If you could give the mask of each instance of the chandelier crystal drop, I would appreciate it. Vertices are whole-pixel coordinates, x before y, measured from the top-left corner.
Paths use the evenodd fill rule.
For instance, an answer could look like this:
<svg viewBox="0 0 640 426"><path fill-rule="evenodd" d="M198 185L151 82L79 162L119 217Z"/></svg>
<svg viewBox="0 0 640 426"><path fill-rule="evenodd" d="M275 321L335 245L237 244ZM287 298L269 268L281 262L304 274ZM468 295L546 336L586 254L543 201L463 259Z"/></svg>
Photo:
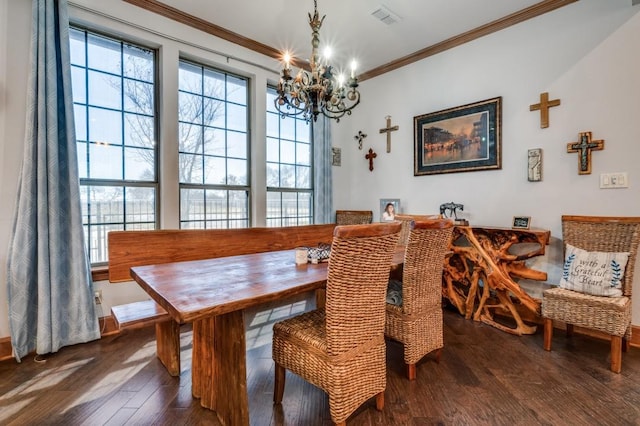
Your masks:
<svg viewBox="0 0 640 426"><path fill-rule="evenodd" d="M319 32L326 15L320 18L317 9L317 0L314 0L314 14L309 13L309 23L312 30L312 49L309 72L301 68L293 78L290 66L291 57L286 52L283 58L285 63L277 89L278 96L275 100L275 107L283 118L289 116L302 116L308 124L312 118L315 122L319 113L338 122L345 115L351 115L353 108L360 103L360 94L357 89L358 83L355 74L355 61L352 62L350 77L345 81L343 76L334 74L334 69L328 62L328 57L321 62L318 55L319 39Z"/></svg>

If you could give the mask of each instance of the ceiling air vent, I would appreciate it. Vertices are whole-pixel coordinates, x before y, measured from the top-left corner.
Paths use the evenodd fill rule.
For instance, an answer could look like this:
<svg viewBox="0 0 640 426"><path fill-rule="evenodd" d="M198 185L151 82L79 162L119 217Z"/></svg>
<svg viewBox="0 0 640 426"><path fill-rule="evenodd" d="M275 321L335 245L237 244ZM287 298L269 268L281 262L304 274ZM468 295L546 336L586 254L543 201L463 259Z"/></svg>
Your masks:
<svg viewBox="0 0 640 426"><path fill-rule="evenodd" d="M391 11L384 5L380 5L370 14L374 17L387 25L390 25L400 21L401 19L400 17Z"/></svg>

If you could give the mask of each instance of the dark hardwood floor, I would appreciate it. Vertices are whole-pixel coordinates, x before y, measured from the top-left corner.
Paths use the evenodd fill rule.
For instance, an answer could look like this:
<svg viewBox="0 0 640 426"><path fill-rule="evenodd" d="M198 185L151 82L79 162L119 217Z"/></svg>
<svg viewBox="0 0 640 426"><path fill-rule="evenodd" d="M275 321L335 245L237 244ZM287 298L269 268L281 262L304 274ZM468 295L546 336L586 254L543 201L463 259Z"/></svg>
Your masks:
<svg viewBox="0 0 640 426"><path fill-rule="evenodd" d="M542 350L542 334L517 337L480 323L472 322L445 308L445 347L439 365L430 355L418 365L418 379L410 383L404 376L401 345L388 343L388 377L384 411L377 412L372 399L348 419L348 425L640 425L640 348L633 348L623 355L622 374L609 372L608 343L581 334L567 340L562 332L556 332L551 353ZM96 342L65 348L37 363L32 356L19 364L12 360L0 362L0 425L218 425L216 414L203 408L190 396L191 333L187 327L182 332L182 372L179 378L170 377L155 356L154 327L104 338ZM275 408L272 403L273 365L271 357L271 329L273 322L307 309L311 300L302 299L286 305L266 307L246 314L248 375L251 425L330 425L327 396L323 392L288 372L283 405Z"/></svg>

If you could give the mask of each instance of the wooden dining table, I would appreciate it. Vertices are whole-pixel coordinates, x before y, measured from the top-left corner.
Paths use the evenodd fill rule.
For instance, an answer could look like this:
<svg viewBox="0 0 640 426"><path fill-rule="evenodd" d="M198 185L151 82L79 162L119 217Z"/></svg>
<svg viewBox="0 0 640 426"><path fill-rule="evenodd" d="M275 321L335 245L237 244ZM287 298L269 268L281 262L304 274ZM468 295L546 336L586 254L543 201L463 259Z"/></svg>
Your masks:
<svg viewBox="0 0 640 426"><path fill-rule="evenodd" d="M305 292L325 289L329 263L295 265L295 249L245 255L135 267L131 268L131 277L179 324L193 323L192 372L192 396L200 399L202 406L215 411L222 425L249 425L249 416L246 371L246 354L244 309L265 303L283 299ZM392 264L397 265L403 262L404 248L397 248Z"/></svg>

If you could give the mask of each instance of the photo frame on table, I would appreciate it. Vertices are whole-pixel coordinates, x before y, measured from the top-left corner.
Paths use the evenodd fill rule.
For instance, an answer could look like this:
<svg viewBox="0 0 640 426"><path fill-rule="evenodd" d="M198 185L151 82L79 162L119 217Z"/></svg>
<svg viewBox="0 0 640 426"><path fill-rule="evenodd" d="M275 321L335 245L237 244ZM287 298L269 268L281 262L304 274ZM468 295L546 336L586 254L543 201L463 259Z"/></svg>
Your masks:
<svg viewBox="0 0 640 426"><path fill-rule="evenodd" d="M501 97L498 97L414 117L414 176L459 172L497 169L501 169Z"/></svg>
<svg viewBox="0 0 640 426"><path fill-rule="evenodd" d="M392 218L387 219L384 214L386 209L389 204L393 205L394 215L400 213L400 199L394 198L393 199L389 198L390 199L384 198L386 199L380 199L380 213L379 217L381 222L389 221L394 219Z"/></svg>
<svg viewBox="0 0 640 426"><path fill-rule="evenodd" d="M515 216L513 217L512 228L515 229L526 229L526 230L530 229L530 223L531 217L527 216Z"/></svg>

